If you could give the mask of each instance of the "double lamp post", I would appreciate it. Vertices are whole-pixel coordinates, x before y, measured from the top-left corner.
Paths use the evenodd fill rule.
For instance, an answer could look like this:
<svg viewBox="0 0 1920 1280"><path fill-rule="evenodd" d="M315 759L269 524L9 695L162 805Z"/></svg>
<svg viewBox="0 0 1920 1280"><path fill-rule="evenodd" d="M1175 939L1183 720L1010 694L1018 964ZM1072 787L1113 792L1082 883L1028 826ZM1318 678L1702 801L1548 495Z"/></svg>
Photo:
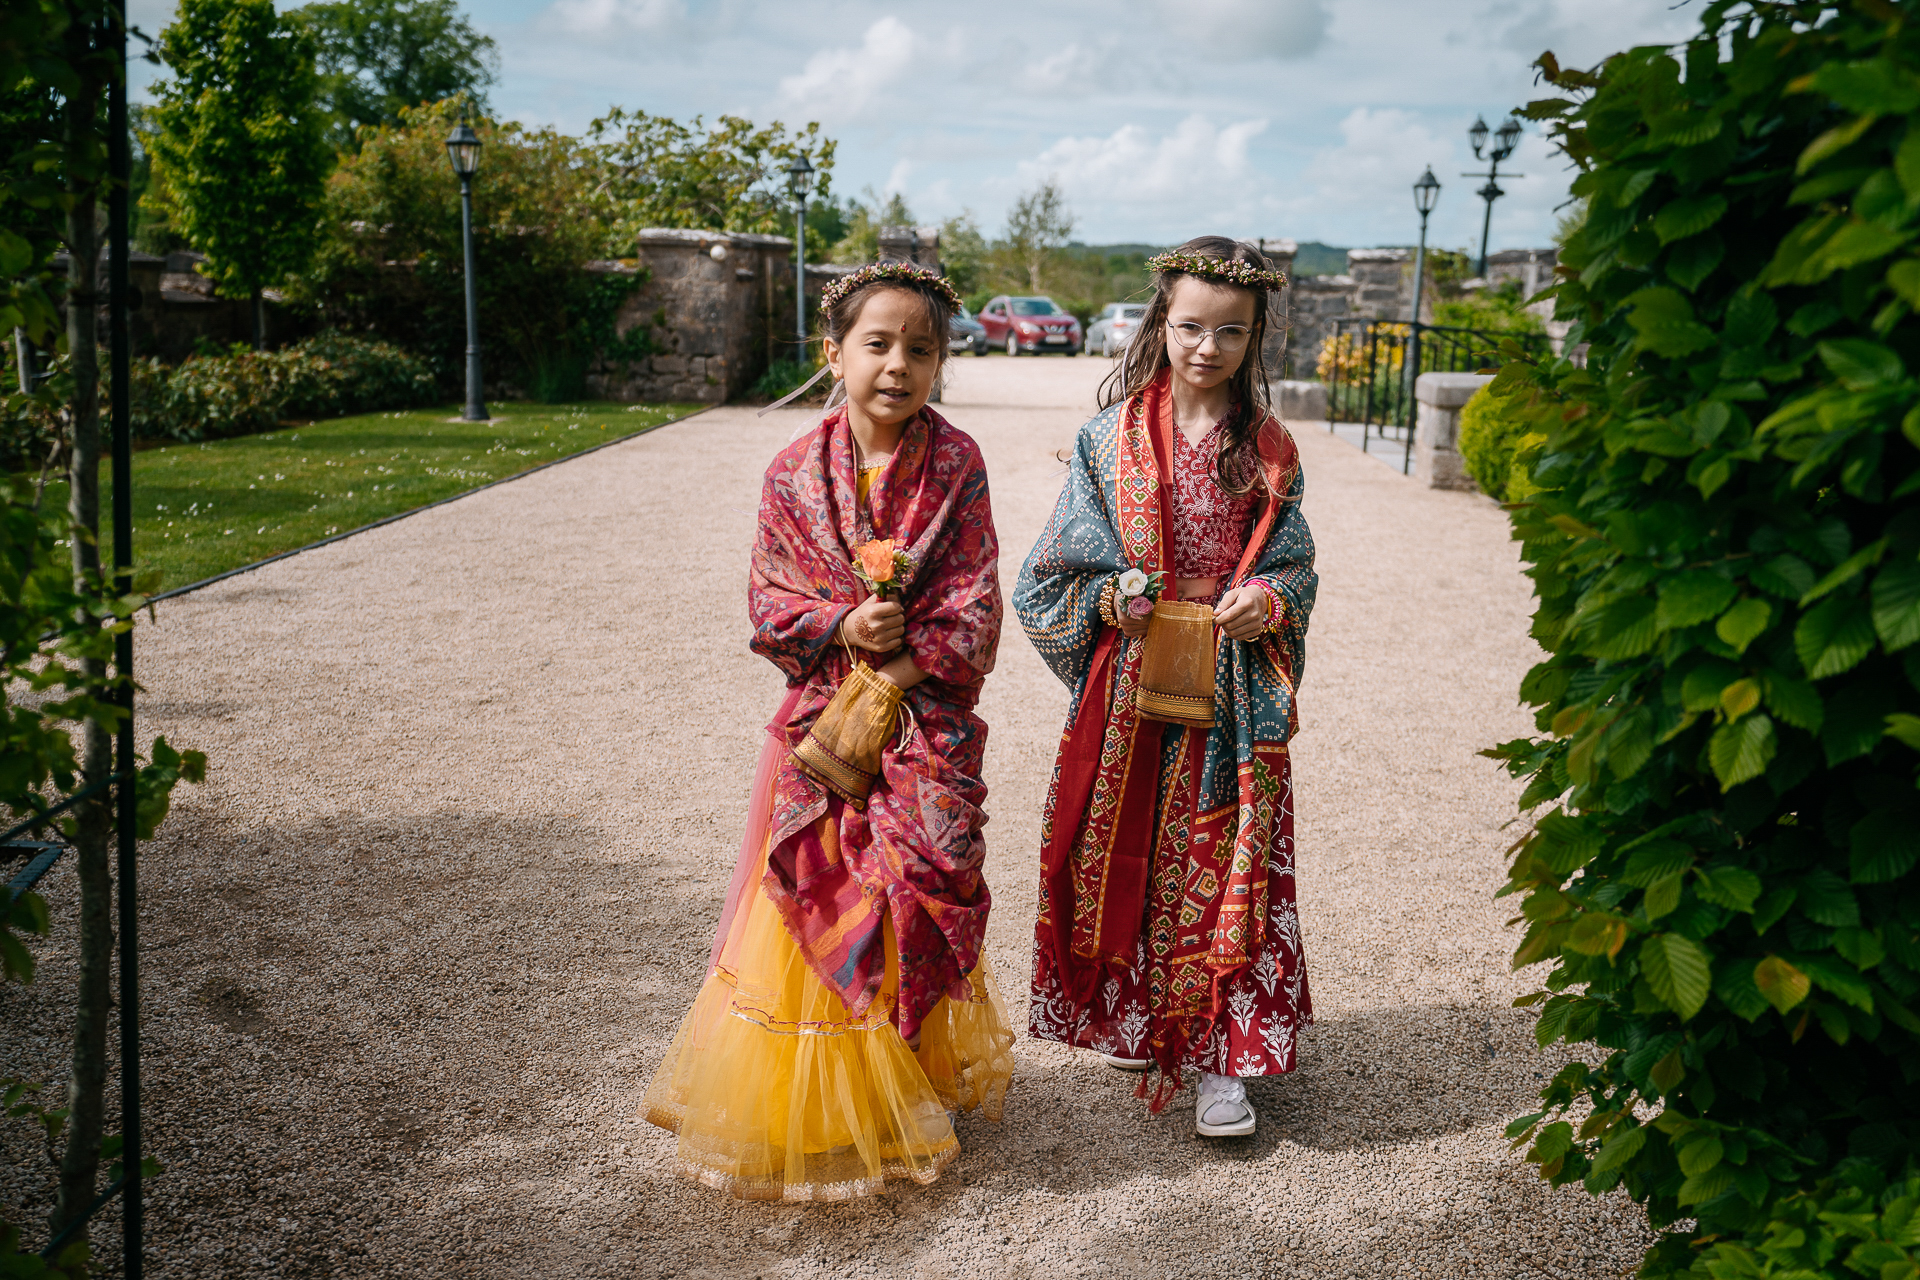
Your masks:
<svg viewBox="0 0 1920 1280"><path fill-rule="evenodd" d="M1524 128L1510 116L1494 135L1494 143L1490 150L1486 148L1490 131L1483 118L1477 118L1468 134L1476 159L1486 159L1491 166L1486 174L1462 174L1467 177L1485 177L1488 181L1477 193L1486 203L1482 238L1476 274L1484 279L1487 271L1491 213L1494 202L1506 192L1497 186L1498 165L1512 155ZM1429 166L1413 186L1415 206L1420 218L1420 231L1415 267L1411 320L1414 326L1415 364L1417 369L1417 350L1424 282L1424 261L1429 216L1436 205L1441 186ZM1509 177L1524 177L1520 173Z"/></svg>

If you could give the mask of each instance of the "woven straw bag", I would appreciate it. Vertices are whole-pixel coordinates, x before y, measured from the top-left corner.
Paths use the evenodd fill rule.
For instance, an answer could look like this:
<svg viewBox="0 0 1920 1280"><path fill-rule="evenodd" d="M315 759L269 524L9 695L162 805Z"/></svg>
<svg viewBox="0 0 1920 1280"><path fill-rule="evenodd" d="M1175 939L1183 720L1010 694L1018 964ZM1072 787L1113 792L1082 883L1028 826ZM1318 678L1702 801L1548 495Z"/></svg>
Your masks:
<svg viewBox="0 0 1920 1280"><path fill-rule="evenodd" d="M1156 602L1145 638L1139 681L1134 697L1136 711L1145 718L1189 727L1211 728L1216 720L1215 689L1216 638L1213 607L1204 603L1161 599Z"/></svg>
<svg viewBox="0 0 1920 1280"><path fill-rule="evenodd" d="M882 751L895 732L905 691L856 660L835 694L791 754L800 770L861 811L880 768Z"/></svg>

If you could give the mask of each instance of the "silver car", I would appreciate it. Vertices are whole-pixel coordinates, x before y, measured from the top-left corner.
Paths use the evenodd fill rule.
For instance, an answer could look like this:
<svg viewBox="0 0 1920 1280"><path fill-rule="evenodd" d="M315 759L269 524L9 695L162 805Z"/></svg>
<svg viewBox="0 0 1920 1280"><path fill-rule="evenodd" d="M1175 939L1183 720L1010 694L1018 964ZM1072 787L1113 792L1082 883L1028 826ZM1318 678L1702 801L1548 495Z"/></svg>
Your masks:
<svg viewBox="0 0 1920 1280"><path fill-rule="evenodd" d="M1145 303L1109 303L1095 318L1087 331L1086 346L1089 351L1095 350L1110 358L1122 352L1148 310Z"/></svg>

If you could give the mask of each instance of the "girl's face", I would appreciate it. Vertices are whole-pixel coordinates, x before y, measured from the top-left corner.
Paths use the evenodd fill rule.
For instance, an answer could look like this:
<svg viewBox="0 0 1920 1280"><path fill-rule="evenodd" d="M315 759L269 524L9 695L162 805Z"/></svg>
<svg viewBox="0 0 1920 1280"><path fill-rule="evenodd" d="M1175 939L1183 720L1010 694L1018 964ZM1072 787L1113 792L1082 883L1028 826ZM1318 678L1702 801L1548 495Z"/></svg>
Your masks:
<svg viewBox="0 0 1920 1280"><path fill-rule="evenodd" d="M1257 300L1250 290L1183 275L1174 281L1169 297L1166 350L1174 375L1198 390L1209 390L1228 382L1247 357ZM1207 330L1193 347L1186 346L1183 339ZM1224 327L1228 329L1224 337L1217 332Z"/></svg>
<svg viewBox="0 0 1920 1280"><path fill-rule="evenodd" d="M929 324L926 304L916 292L883 287L869 293L857 318L840 343L828 338L823 345L833 375L843 380L851 413L865 417L872 426L885 430L903 425L926 404L938 373L945 344L944 335L934 335Z"/></svg>

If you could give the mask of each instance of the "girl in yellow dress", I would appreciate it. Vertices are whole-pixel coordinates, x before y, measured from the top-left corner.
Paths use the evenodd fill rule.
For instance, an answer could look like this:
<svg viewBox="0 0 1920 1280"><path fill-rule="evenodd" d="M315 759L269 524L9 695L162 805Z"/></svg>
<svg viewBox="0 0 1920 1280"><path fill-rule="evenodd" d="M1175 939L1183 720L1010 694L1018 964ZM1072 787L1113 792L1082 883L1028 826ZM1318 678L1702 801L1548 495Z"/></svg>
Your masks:
<svg viewBox="0 0 1920 1280"><path fill-rule="evenodd" d="M827 359L847 401L776 457L766 474L750 582L753 649L784 671L789 687L763 749L741 852L702 988L646 1093L644 1116L677 1134L676 1168L704 1184L748 1199L829 1200L877 1194L890 1176L930 1184L959 1151L951 1113L975 1107L997 1120L1011 1074L1013 1036L982 949L991 897L982 877L985 727L973 710L996 651L1002 613L987 479L977 446L925 405L947 352L948 319L959 300L944 280L910 264L886 262L844 277L824 297Z"/></svg>

